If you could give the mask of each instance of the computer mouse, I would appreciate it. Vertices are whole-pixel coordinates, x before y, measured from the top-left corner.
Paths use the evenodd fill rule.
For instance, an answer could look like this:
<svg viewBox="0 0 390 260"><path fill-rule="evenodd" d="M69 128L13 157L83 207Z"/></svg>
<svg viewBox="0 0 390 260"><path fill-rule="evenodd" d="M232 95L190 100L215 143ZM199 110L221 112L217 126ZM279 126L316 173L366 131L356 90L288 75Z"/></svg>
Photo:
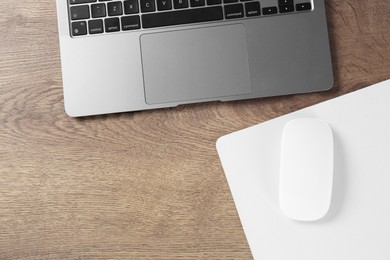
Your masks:
<svg viewBox="0 0 390 260"><path fill-rule="evenodd" d="M332 192L333 180L334 154L333 135L330 126L325 122L321 120L309 118L302 118L292 120L286 124L283 130L280 167L279 190L279 202L281 210L286 216L294 220L301 221L314 221L319 220L326 215L330 207Z"/></svg>

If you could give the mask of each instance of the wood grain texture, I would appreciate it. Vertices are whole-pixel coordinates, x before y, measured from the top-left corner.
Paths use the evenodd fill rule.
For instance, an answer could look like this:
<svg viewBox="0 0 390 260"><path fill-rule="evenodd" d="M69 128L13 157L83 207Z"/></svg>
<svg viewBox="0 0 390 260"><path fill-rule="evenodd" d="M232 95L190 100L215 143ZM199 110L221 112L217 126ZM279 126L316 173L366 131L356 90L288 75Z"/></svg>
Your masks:
<svg viewBox="0 0 390 260"><path fill-rule="evenodd" d="M31 1L2 0L0 7L0 87L0 259L89 259L93 258L116 259L251 259L251 255L224 175L215 148L215 142L220 136L361 88L380 81L390 78L390 1L376 0L328 0L327 7L336 87L329 92L245 101L188 105L177 108L76 119L70 118L64 113L55 5L53 0Z"/></svg>

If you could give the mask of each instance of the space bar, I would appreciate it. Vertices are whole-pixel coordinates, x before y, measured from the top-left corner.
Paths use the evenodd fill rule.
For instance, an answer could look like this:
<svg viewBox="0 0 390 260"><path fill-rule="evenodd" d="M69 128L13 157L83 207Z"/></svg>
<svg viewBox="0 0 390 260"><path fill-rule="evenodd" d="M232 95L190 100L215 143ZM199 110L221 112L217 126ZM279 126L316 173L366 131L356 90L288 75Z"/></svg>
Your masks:
<svg viewBox="0 0 390 260"><path fill-rule="evenodd" d="M202 8L190 9L170 12L166 12L150 14L146 14L142 15L142 22L143 28L149 28L174 25L194 23L221 20L223 19L223 12L221 6L215 6L217 7Z"/></svg>

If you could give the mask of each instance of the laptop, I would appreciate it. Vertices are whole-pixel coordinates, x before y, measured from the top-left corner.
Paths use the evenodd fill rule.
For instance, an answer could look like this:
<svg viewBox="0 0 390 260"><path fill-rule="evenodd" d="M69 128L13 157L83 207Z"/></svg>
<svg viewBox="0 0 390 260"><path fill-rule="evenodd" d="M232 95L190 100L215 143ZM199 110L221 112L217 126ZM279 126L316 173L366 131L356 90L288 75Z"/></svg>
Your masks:
<svg viewBox="0 0 390 260"><path fill-rule="evenodd" d="M198 102L239 100L329 90L333 84L333 77L324 0L56 0L57 5L65 110L68 115L73 117L143 110L169 107Z"/></svg>

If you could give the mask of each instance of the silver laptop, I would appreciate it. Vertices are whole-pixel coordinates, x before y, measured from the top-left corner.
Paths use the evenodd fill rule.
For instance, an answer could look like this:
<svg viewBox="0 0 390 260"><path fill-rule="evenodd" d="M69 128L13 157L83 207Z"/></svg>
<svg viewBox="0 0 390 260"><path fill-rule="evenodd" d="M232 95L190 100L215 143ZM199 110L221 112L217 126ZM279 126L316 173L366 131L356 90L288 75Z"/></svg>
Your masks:
<svg viewBox="0 0 390 260"><path fill-rule="evenodd" d="M325 11L324 0L56 0L57 5L65 106L66 113L71 116L82 116L160 108L198 102L236 100L328 90L333 86L333 77Z"/></svg>

